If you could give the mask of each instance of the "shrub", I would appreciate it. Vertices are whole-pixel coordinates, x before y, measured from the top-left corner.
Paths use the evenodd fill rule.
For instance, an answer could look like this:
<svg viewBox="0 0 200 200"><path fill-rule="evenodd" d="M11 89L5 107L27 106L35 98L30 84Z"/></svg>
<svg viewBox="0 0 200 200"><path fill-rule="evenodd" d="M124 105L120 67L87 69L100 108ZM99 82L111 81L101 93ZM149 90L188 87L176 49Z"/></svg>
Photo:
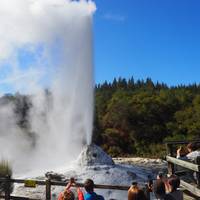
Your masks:
<svg viewBox="0 0 200 200"><path fill-rule="evenodd" d="M115 157L121 155L122 151L119 147L115 146L111 146L113 147L109 147L108 152L109 155L113 157Z"/></svg>
<svg viewBox="0 0 200 200"><path fill-rule="evenodd" d="M166 155L166 148L164 144L157 144L151 143L153 144L149 144L142 142L138 143L137 144L136 142L135 147L137 151L136 156L144 157L159 158L164 159Z"/></svg>
<svg viewBox="0 0 200 200"><path fill-rule="evenodd" d="M4 160L0 161L0 178L5 178L10 177L11 179L12 175L12 170L8 162ZM6 189L6 183L4 182L0 182L0 193L4 193ZM13 190L13 183L10 183L9 186L10 194Z"/></svg>

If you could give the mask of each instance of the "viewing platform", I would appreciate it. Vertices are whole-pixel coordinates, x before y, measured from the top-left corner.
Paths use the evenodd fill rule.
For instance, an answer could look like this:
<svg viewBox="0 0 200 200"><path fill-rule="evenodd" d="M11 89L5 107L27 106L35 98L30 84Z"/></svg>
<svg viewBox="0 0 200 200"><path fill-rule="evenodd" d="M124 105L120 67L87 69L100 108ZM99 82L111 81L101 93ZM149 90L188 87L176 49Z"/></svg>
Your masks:
<svg viewBox="0 0 200 200"><path fill-rule="evenodd" d="M180 145L186 145L191 142L195 143L200 144L200 140L193 140L189 141L172 141L166 142L166 146L167 152L166 160L168 164L168 174L170 175L174 174L179 176L181 181L181 187L187 192L185 193L190 195L185 195L185 199L200 199L200 157L196 157L194 161L194 162L187 160L183 160L176 158L176 151ZM189 181L184 179L184 177L188 176L188 172L192 178L195 173L195 177L194 181L189 180Z"/></svg>
<svg viewBox="0 0 200 200"><path fill-rule="evenodd" d="M194 162L183 160L176 158L176 151L178 146L187 144L190 142L200 143L200 140L194 140L192 141L174 141L166 142L166 148L167 152L166 159L168 167L168 175L174 174L179 176L181 181L181 188L184 192L184 199L189 200L200 199L200 157L197 157ZM11 199L22 200L44 200L44 198L35 198L18 196L11 194L10 186L12 183L16 184L20 184L26 187L37 189L38 186L44 186L45 200L52 200L52 186L58 186L65 187L69 180L61 181L55 181L49 177L45 180L23 179L13 179L8 176L7 178L0 178L0 183L4 183L6 188L5 193L0 195L0 199L11 200ZM115 190L128 191L130 186L128 184L127 186L113 185L95 184L95 188L98 189ZM188 172L188 171L196 174L196 180L193 182L185 180L184 178ZM76 183L75 187L84 187L84 183ZM147 194L150 200L150 193L147 193Z"/></svg>

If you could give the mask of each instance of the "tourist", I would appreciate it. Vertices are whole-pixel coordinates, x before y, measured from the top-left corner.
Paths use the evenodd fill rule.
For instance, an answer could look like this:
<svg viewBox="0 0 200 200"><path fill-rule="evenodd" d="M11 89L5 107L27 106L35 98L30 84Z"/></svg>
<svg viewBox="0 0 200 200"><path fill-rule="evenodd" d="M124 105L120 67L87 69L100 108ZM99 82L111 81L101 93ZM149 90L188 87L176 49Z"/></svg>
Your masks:
<svg viewBox="0 0 200 200"><path fill-rule="evenodd" d="M100 195L97 195L94 191L94 184L93 180L89 179L87 179L84 184L84 189L85 187L86 193L84 195L84 200L104 200L104 197Z"/></svg>
<svg viewBox="0 0 200 200"><path fill-rule="evenodd" d="M65 189L64 192L61 192L58 197L58 200L75 200L75 198L74 193L70 190Z"/></svg>
<svg viewBox="0 0 200 200"><path fill-rule="evenodd" d="M75 200L75 196L73 192L70 190L71 186L75 186L75 182L74 178L70 178L70 180L66 187L65 188L64 192L61 192L58 197L58 200ZM82 192L79 187L78 189L77 187L78 199L79 200L84 200L84 197Z"/></svg>
<svg viewBox="0 0 200 200"><path fill-rule="evenodd" d="M156 178L158 179L156 180L162 180L164 183L166 180L165 176L164 176L162 171L161 171L159 172L158 173L158 174Z"/></svg>
<svg viewBox="0 0 200 200"><path fill-rule="evenodd" d="M163 172L159 172L157 176L157 180L158 180L162 181L165 185L165 191L168 192L170 191L170 188L168 184L168 180L163 174Z"/></svg>
<svg viewBox="0 0 200 200"><path fill-rule="evenodd" d="M194 161L199 155L200 157L200 150L199 152L197 143L189 143L187 146L188 152L189 152L186 156L189 160Z"/></svg>
<svg viewBox="0 0 200 200"><path fill-rule="evenodd" d="M129 188L128 193L128 200L147 200L147 196L146 198L144 191L139 188L137 184L137 182L133 182L131 187Z"/></svg>
<svg viewBox="0 0 200 200"><path fill-rule="evenodd" d="M162 198L163 200L166 194L165 182L161 179L157 179L154 184L153 190L156 198L161 200Z"/></svg>
<svg viewBox="0 0 200 200"><path fill-rule="evenodd" d="M186 155L188 154L188 152L182 145L181 147L177 149L177 154L176 158L183 160L187 160L188 159Z"/></svg>
<svg viewBox="0 0 200 200"><path fill-rule="evenodd" d="M181 147L177 150L177 158L182 160L196 162L197 157L200 157L200 151L197 149L199 148L198 144L193 142L194 143L189 143L187 146L187 151L185 148ZM191 170L188 170L180 166L176 166L176 170L184 173L182 177L182 179L188 182L196 182L197 180L196 176L196 172L192 172Z"/></svg>
<svg viewBox="0 0 200 200"><path fill-rule="evenodd" d="M148 181L146 187L147 185L147 188L148 192L152 192L153 190L153 180L151 176L149 174L148 177Z"/></svg>
<svg viewBox="0 0 200 200"><path fill-rule="evenodd" d="M131 186L128 191L128 200L133 200L138 192L139 190L139 186L138 188L137 182L133 182Z"/></svg>
<svg viewBox="0 0 200 200"><path fill-rule="evenodd" d="M164 200L183 200L183 193L180 189L179 191L180 183L180 178L178 176L174 175L173 175L168 179L168 183L170 187L170 191L169 193L165 195Z"/></svg>

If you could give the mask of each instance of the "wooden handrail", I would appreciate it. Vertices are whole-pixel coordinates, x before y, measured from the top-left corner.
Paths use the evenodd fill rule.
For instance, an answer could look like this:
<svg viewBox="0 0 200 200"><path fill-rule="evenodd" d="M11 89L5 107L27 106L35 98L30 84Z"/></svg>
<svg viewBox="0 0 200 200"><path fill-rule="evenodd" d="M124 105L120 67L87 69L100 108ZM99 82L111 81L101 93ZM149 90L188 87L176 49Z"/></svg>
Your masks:
<svg viewBox="0 0 200 200"><path fill-rule="evenodd" d="M45 180L23 179L16 179L0 178L0 182L18 183L24 184L27 182L25 181L34 182L34 186L37 185L42 185L46 186L46 200L50 200L51 198L51 186L66 186L69 181L70 180L62 181L54 181L50 179ZM112 185L106 185L96 184L95 183L94 188L103 189L121 190L129 191L128 190L130 186L126 186ZM19 200L17 199L26 200L38 200L40 199L35 199L24 197L22 197L10 196L10 192L9 194L9 197L6 197L6 195L2 196L0 196L0 198L10 199ZM84 184L82 183L75 183L77 184L72 187L84 187ZM8 187L7 193L9 191L10 191Z"/></svg>
<svg viewBox="0 0 200 200"><path fill-rule="evenodd" d="M108 185L96 184L95 183L94 188L100 189L104 189L121 190L125 190L127 191L130 187L131 186L126 186L112 185ZM58 186L66 186L69 180L63 181L55 181L51 180L51 185ZM10 182L15 183L22 183L24 184L27 179L10 179ZM46 181L44 180L37 180L33 179L29 179L27 180L34 181L38 185L46 185ZM84 184L82 183L76 183L76 185L72 187L84 187ZM5 180L4 178L0 178L0 182L4 182Z"/></svg>
<svg viewBox="0 0 200 200"><path fill-rule="evenodd" d="M167 162L174 163L172 164L178 165L185 168L192 170L196 172L200 172L200 165L195 164L188 161L181 160L170 156L166 156L166 158Z"/></svg>
<svg viewBox="0 0 200 200"><path fill-rule="evenodd" d="M191 183L187 183L186 181L181 180L180 185L188 191L197 196L200 197L200 189L196 187L195 186L190 184Z"/></svg>
<svg viewBox="0 0 200 200"><path fill-rule="evenodd" d="M168 174L176 174L174 165L180 166L186 169L194 171L196 174L196 180L197 184L194 185L185 181L181 180L181 186L186 190L199 197L200 197L200 158L198 157L196 158L195 163L190 162L190 161L178 159L172 156L175 156L175 149L172 147L175 146L183 144L187 144L191 142L198 143L200 143L200 140L191 140L189 141L167 141L165 142L167 151L166 161L168 162Z"/></svg>

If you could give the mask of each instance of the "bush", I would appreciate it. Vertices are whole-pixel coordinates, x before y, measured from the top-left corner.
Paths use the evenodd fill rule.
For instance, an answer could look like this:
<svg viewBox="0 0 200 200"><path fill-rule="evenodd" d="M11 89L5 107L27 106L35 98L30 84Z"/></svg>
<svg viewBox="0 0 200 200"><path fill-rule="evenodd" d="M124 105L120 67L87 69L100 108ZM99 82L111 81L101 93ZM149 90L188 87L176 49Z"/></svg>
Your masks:
<svg viewBox="0 0 200 200"><path fill-rule="evenodd" d="M111 146L113 147L109 147L108 151L107 151L109 155L113 157L117 157L117 156L121 155L122 151L119 147L115 146Z"/></svg>
<svg viewBox="0 0 200 200"><path fill-rule="evenodd" d="M137 151L136 156L145 157L155 158L159 158L164 159L166 155L166 148L164 144L147 144L143 142L139 142L141 143L137 143L136 142L135 147Z"/></svg>
<svg viewBox="0 0 200 200"><path fill-rule="evenodd" d="M11 179L12 175L12 170L8 162L3 160L1 161L0 162L0 178L5 178L10 177ZM4 182L0 182L0 193L4 193L6 189L6 183ZM9 186L10 194L13 190L13 183L10 183Z"/></svg>

